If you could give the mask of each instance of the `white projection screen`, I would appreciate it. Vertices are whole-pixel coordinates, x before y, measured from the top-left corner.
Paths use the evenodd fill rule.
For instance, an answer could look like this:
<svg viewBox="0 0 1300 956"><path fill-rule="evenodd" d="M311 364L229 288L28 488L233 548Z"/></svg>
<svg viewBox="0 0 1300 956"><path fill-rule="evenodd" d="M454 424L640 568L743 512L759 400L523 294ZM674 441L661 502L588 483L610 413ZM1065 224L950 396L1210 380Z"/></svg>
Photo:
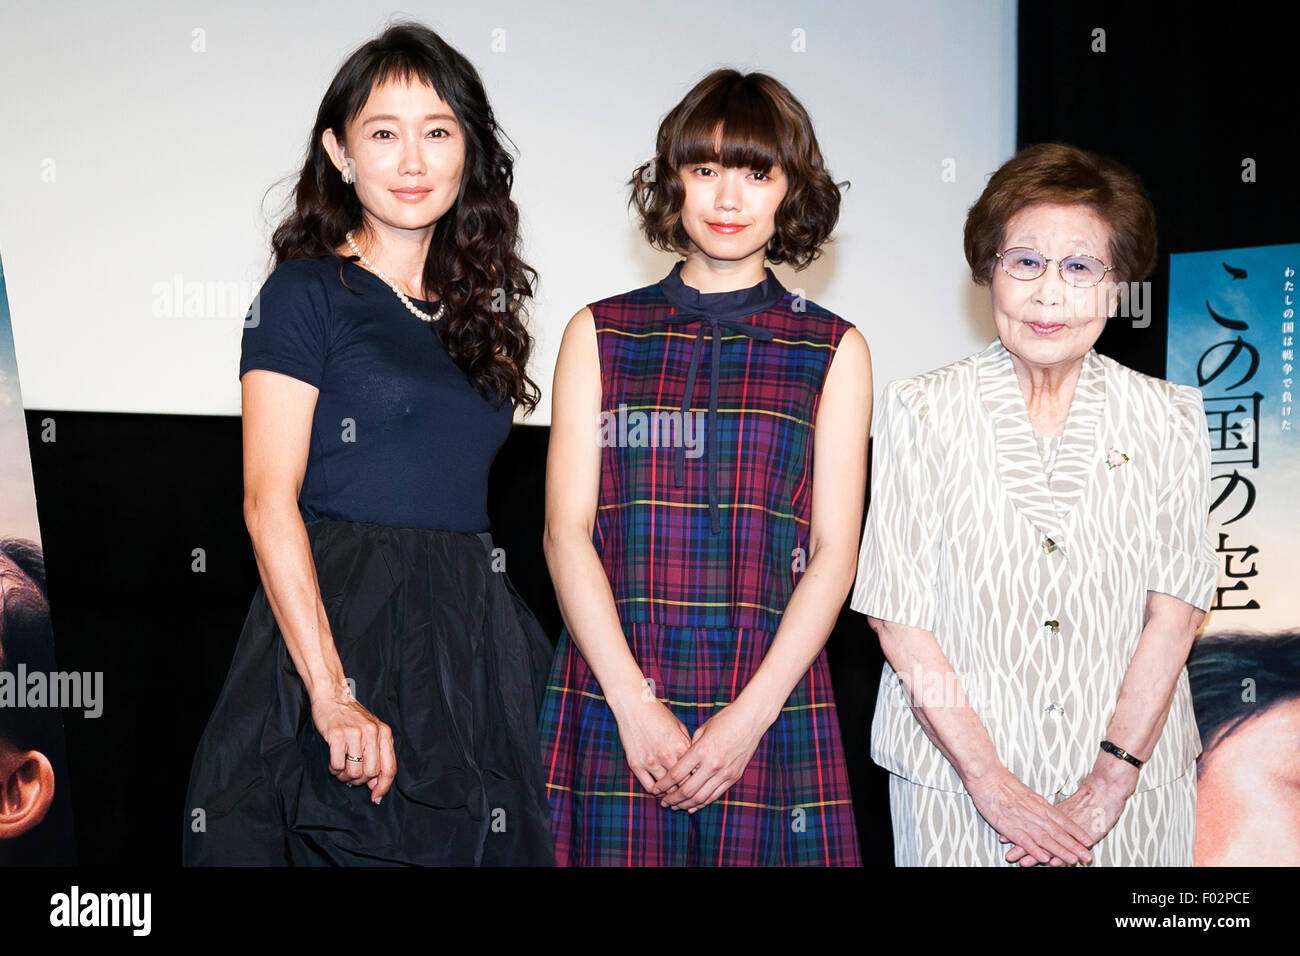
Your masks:
<svg viewBox="0 0 1300 956"><path fill-rule="evenodd" d="M647 247L627 209L625 180L651 152L659 120L699 78L718 65L769 72L789 86L810 112L830 171L848 182L836 237L821 260L801 273L777 266L780 280L857 325L872 347L877 394L887 381L946 364L979 348L994 336L986 292L972 286L960 247L963 218L991 172L1014 151L1016 5L1012 2L775 2L768 0L597 2L514 0L392 7L370 2L186 2L22 4L7 0L0 7L0 56L6 77L0 103L0 234L24 405L43 410L238 415L238 362L243 313L266 275L272 219L291 187L320 98L345 56L396 17L416 18L436 30L479 68L501 124L518 149L515 195L525 226L525 257L541 274L530 322L537 344L530 373L543 389L543 404L525 422L548 425L554 360L567 318L590 301L659 280L674 260Z"/></svg>

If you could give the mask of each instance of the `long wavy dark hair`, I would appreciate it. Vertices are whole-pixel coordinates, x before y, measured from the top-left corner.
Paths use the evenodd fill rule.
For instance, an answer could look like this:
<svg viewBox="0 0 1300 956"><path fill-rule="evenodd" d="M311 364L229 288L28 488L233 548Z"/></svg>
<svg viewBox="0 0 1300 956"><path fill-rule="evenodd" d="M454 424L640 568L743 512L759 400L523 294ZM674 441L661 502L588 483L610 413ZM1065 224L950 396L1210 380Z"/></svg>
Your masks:
<svg viewBox="0 0 1300 956"><path fill-rule="evenodd" d="M447 307L441 331L450 356L478 386L533 412L541 393L525 371L534 342L524 325L524 303L533 296L537 273L520 258L519 214L511 198L514 159L503 143L509 140L498 126L479 75L470 62L429 28L412 21L398 21L350 55L333 79L321 103L309 139L306 158L290 201L293 208L273 232L273 265L292 259L318 257L334 253L348 231L362 227L362 207L352 187L344 183L321 142L324 130L331 129L342 144L348 123L360 114L373 88L389 81L428 84L450 106L465 134L466 154L458 199L434 226L423 274L424 288L436 291Z"/></svg>

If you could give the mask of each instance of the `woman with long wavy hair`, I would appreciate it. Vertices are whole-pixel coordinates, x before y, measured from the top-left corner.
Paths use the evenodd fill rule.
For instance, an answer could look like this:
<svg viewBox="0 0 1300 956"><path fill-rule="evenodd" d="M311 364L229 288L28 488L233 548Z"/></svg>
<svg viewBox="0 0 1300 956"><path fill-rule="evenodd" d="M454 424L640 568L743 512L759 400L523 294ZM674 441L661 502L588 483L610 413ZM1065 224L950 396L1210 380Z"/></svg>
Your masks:
<svg viewBox="0 0 1300 956"><path fill-rule="evenodd" d="M536 274L520 259L518 211L510 197L513 164L475 68L433 32L417 23L397 23L353 53L335 76L320 106L289 214L273 234L274 268L246 317L240 371L243 404L244 512L261 579L223 689L195 757L187 798L183 855L186 865L550 865L554 861L535 721L551 650L547 638L505 575L487 529L486 494L490 464L511 428L515 406L534 409L539 392L525 371L532 343L522 319Z"/></svg>

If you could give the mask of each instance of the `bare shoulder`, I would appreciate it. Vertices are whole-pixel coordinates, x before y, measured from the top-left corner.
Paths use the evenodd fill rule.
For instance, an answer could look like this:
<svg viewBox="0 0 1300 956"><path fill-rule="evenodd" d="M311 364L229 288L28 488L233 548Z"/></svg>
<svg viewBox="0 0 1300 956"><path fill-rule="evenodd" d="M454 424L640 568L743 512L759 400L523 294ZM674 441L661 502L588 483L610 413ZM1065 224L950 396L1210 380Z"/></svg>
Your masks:
<svg viewBox="0 0 1300 956"><path fill-rule="evenodd" d="M842 335L836 350L836 357L844 356L845 364L867 369L869 375L871 358L869 347L864 335L855 327L851 327Z"/></svg>
<svg viewBox="0 0 1300 956"><path fill-rule="evenodd" d="M594 317L590 307L583 307L568 320L561 342L555 368L555 383L557 390L565 390L568 385L578 386L586 390L599 389L602 377Z"/></svg>
<svg viewBox="0 0 1300 956"><path fill-rule="evenodd" d="M597 354L595 320L591 309L584 306L569 319L561 341L560 351L562 356L571 358L577 354L588 360Z"/></svg>
<svg viewBox="0 0 1300 956"><path fill-rule="evenodd" d="M578 337L586 337L589 333L594 337L595 327L594 314L589 306L584 306L573 315L566 325L565 339L571 335Z"/></svg>
<svg viewBox="0 0 1300 956"><path fill-rule="evenodd" d="M871 361L870 352L865 338L857 328L850 327L841 337L836 347L825 376L824 391L834 393L843 389L865 389L869 396L872 388L871 379Z"/></svg>

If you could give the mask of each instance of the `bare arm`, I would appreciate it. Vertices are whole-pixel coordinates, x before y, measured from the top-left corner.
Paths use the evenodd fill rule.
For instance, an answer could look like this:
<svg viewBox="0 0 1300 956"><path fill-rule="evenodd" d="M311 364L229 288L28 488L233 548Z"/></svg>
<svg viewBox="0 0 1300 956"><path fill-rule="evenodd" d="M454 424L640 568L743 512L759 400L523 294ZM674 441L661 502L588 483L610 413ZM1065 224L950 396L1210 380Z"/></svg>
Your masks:
<svg viewBox="0 0 1300 956"><path fill-rule="evenodd" d="M242 376L244 483L243 510L263 587L289 653L311 699L314 722L331 749L331 771L342 780L354 783L367 782L377 803L389 790L396 770L391 731L352 698L324 608L308 535L296 504L305 472L318 388L292 377L263 369L251 369ZM364 763L345 760L347 754L362 756Z"/></svg>
<svg viewBox="0 0 1300 956"><path fill-rule="evenodd" d="M1116 706L1106 729L1106 738L1143 761L1149 759L1164 728L1178 678L1187 660L1196 633L1206 614L1175 596L1148 590L1144 628L1122 681ZM1136 788L1138 769L1110 754L1099 752L1093 771L1123 785L1130 795Z"/></svg>
<svg viewBox="0 0 1300 956"><path fill-rule="evenodd" d="M1150 757L1163 730L1178 679L1205 614L1193 602L1210 607L1218 575L1218 565L1206 527L1210 506L1210 448L1201 394L1192 388L1180 387L1175 392L1168 423L1162 430L1166 458L1161 493L1155 509L1156 555L1148 571L1143 630L1120 687L1117 703L1106 729L1106 738L1143 761ZM1099 751L1092 773L1129 795L1136 789L1138 769L1112 755Z"/></svg>
<svg viewBox="0 0 1300 956"><path fill-rule="evenodd" d="M602 387L593 314L585 307L571 319L562 341L556 367L552 401L552 421L547 464L544 552L567 630L592 671L618 723L629 765L647 791L689 742L684 728L655 697L628 645L604 568L592 542L600 475L599 421Z"/></svg>
<svg viewBox="0 0 1300 956"><path fill-rule="evenodd" d="M890 666L898 676L912 711L926 734L957 772L968 790L994 772L1003 768L987 730L966 697L961 683L934 635L930 631L869 616L868 621L877 634L884 654ZM930 686L954 690L953 699L937 699L924 693L927 677ZM914 680L919 677L920 685L914 687Z"/></svg>
<svg viewBox="0 0 1300 956"><path fill-rule="evenodd" d="M297 503L306 467L312 420L319 389L286 375L261 369L248 371L241 379L243 416L244 516L267 597L299 675L312 695L334 696L347 691L342 665L337 655L323 605L307 533Z"/></svg>
<svg viewBox="0 0 1300 956"><path fill-rule="evenodd" d="M839 615L854 578L865 493L867 450L873 392L869 349L865 339L856 328L845 332L827 374L814 431L814 470L808 558L805 572L795 587L767 655L734 703L753 709L765 730L774 722L788 698L821 651Z"/></svg>
<svg viewBox="0 0 1300 956"><path fill-rule="evenodd" d="M566 330L557 360L552 403L552 421L547 464L544 551L565 625L616 713L641 696L643 677L624 637L610 586L592 540L599 487L600 448L598 444L601 386L593 318L586 308L573 317Z"/></svg>

